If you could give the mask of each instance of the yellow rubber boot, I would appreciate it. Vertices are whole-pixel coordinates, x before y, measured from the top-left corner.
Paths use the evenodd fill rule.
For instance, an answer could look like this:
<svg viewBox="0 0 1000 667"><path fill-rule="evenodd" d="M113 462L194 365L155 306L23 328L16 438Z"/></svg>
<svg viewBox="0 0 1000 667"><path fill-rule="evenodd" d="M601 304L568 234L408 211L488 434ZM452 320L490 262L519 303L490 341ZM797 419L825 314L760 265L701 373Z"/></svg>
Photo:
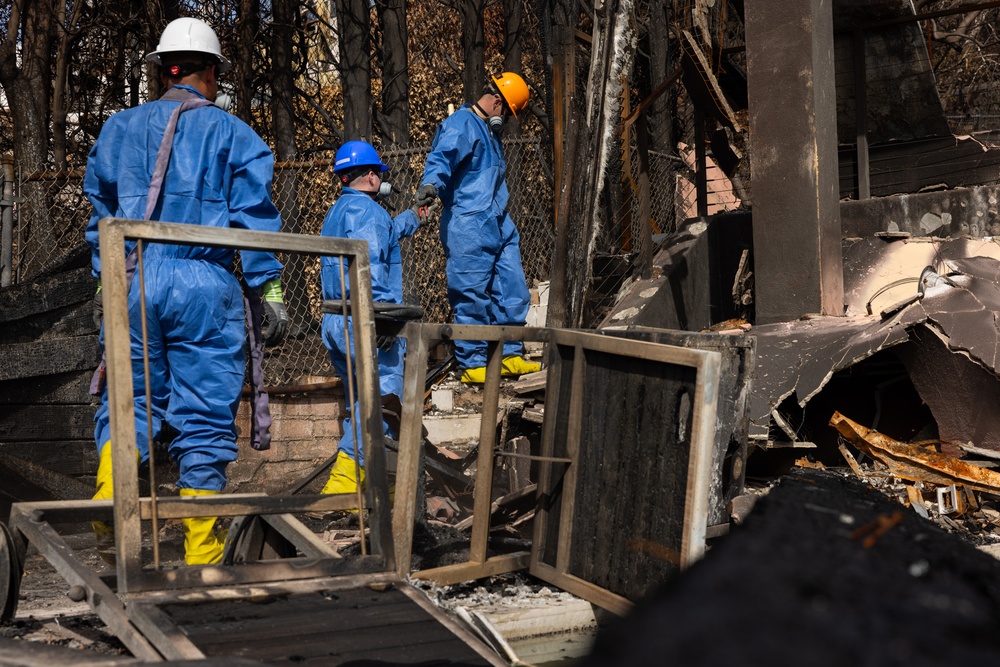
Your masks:
<svg viewBox="0 0 1000 667"><path fill-rule="evenodd" d="M185 532L185 561L187 565L206 565L215 564L221 561L223 555L224 537L220 538L214 531L216 517L182 518ZM180 497L188 497L217 495L219 491L181 488Z"/></svg>
<svg viewBox="0 0 1000 667"><path fill-rule="evenodd" d="M104 444L100 452L96 483L96 492L91 499L98 500L107 500L113 497L112 449L110 440ZM103 521L92 521L92 528L95 535L96 550L103 561L113 567L116 563L115 538L113 525Z"/></svg>
<svg viewBox="0 0 1000 667"><path fill-rule="evenodd" d="M469 368L464 370L460 378L460 381L467 384L481 384L485 383L486 375L486 366L481 367Z"/></svg>
<svg viewBox="0 0 1000 667"><path fill-rule="evenodd" d="M502 360L501 376L517 376L537 372L541 370L541 363L526 360L522 355L513 354L505 356Z"/></svg>
<svg viewBox="0 0 1000 667"><path fill-rule="evenodd" d="M333 463L329 477L321 492L323 494L352 494L357 492L358 486L358 478L354 459L341 450ZM365 476L364 467L359 467L361 484L364 484Z"/></svg>

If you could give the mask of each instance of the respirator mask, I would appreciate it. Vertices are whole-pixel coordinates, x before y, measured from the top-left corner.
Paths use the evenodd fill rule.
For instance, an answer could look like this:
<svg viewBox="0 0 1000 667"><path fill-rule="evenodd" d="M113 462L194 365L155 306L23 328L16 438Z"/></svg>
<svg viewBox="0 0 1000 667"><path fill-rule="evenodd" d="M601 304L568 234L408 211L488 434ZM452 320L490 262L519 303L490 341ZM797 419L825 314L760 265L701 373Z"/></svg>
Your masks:
<svg viewBox="0 0 1000 667"><path fill-rule="evenodd" d="M386 201L396 190L392 184L386 181L382 181L377 192L374 197L376 201Z"/></svg>
<svg viewBox="0 0 1000 667"><path fill-rule="evenodd" d="M229 111L232 105L232 99L230 95L224 92L220 91L213 102L214 105L218 107L224 111Z"/></svg>
<svg viewBox="0 0 1000 667"><path fill-rule="evenodd" d="M489 127L494 133L499 134L503 130L505 123L505 116L491 116L488 120Z"/></svg>

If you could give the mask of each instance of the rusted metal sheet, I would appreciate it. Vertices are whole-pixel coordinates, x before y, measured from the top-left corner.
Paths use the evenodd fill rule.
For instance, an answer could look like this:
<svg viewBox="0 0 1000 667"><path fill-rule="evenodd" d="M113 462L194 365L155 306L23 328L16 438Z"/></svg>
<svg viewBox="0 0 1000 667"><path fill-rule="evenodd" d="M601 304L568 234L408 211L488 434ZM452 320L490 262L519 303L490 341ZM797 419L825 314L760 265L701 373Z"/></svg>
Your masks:
<svg viewBox="0 0 1000 667"><path fill-rule="evenodd" d="M853 421L836 411L829 423L860 450L885 464L893 476L906 480L926 482L946 486L954 484L962 484L976 490L995 494L1000 493L1000 473L949 456L897 441Z"/></svg>
<svg viewBox="0 0 1000 667"><path fill-rule="evenodd" d="M751 436L766 437L773 408L793 395L800 407L804 407L835 374L885 349L913 341L918 346L903 354L904 362L914 370L913 383L942 425L948 439L992 449L1000 447L995 434L993 411L985 408L997 399L997 381L990 377L1000 371L1000 261L986 256L943 260L938 267L943 275L928 274L939 285L920 288L918 280L909 281L912 297L896 308L885 309L882 316L877 315L848 318L821 318L756 327L758 368L751 405ZM921 348L938 358L938 370L948 369L950 375L930 375L920 355ZM925 348L933 338L925 338L925 333L937 338L944 350L953 356L944 361L934 348Z"/></svg>
<svg viewBox="0 0 1000 667"><path fill-rule="evenodd" d="M871 356L882 349L906 342L908 338L906 327L883 323L875 316L869 317L816 318L756 327L751 332L757 338L757 368L750 408L750 433L753 438L767 438L773 409L787 399L794 396L800 406L804 406L823 388L836 372L847 368Z"/></svg>
<svg viewBox="0 0 1000 667"><path fill-rule="evenodd" d="M926 327L911 329L909 344L900 347L897 353L922 400L930 409L934 417L943 453L955 456L962 455L962 446L971 443L980 450L1000 451L1000 410L996 410L1000 393L1000 379L992 370L971 361L966 355L952 351L945 340Z"/></svg>

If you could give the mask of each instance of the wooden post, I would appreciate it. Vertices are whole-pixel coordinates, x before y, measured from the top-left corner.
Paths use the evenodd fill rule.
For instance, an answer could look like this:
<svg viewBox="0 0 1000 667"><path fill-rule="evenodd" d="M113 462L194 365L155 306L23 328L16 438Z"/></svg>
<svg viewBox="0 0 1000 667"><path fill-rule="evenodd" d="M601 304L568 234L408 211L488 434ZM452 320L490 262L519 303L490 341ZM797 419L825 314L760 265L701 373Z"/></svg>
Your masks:
<svg viewBox="0 0 1000 667"><path fill-rule="evenodd" d="M746 5L746 31L753 188L753 218L757 323L793 320L807 313L842 315L844 311L838 163L832 4L829 0L758 0Z"/></svg>

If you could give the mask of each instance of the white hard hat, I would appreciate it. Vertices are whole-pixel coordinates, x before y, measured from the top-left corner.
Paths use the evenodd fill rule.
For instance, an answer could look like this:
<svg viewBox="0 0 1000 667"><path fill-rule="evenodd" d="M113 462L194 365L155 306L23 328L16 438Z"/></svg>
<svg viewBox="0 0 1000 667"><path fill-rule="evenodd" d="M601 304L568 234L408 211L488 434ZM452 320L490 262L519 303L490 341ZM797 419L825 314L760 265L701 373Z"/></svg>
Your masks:
<svg viewBox="0 0 1000 667"><path fill-rule="evenodd" d="M145 60L162 66L161 55L173 52L197 52L209 54L218 60L218 73L225 73L232 64L222 55L220 42L214 31L204 22L198 19L185 17L176 19L168 24L161 34L156 50L146 55Z"/></svg>

